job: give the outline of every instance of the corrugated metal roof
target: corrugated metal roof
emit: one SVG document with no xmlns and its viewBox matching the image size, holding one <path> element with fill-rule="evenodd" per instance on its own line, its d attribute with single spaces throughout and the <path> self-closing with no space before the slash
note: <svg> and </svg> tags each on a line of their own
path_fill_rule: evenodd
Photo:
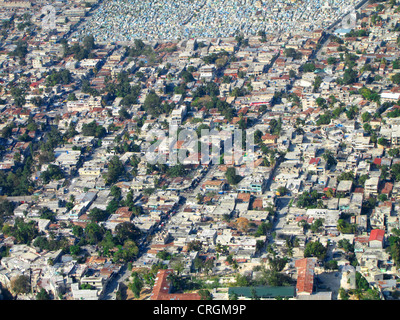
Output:
<svg viewBox="0 0 400 320">
<path fill-rule="evenodd" d="M 296 287 L 298 293 L 307 293 L 311 294 L 313 290 L 314 276 L 314 270 L 316 262 L 316 258 L 305 258 L 296 261 L 294 266 L 298 269 L 297 272 L 298 272 L 297 283 Z"/>
<path fill-rule="evenodd" d="M 371 231 L 369 241 L 373 241 L 375 240 L 379 241 L 383 241 L 384 235 L 385 235 L 385 231 L 380 229 L 375 229 Z"/>
</svg>

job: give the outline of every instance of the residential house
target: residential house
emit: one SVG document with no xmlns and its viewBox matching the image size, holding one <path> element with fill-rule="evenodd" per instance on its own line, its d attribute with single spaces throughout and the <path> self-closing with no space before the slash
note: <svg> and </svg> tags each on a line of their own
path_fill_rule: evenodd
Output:
<svg viewBox="0 0 400 320">
<path fill-rule="evenodd" d="M 385 231 L 381 229 L 373 229 L 372 231 L 371 229 L 369 240 L 369 247 L 373 248 L 377 248 L 381 249 L 384 247 Z"/>
</svg>

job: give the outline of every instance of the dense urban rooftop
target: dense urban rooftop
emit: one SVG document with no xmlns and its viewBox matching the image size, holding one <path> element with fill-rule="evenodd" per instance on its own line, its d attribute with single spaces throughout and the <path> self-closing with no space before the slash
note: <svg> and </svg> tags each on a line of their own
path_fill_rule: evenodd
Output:
<svg viewBox="0 0 400 320">
<path fill-rule="evenodd" d="M 30 1 L 0 1 L 0 299 L 41 300 L 162 300 L 166 299 L 215 300 L 397 300 L 399 296 L 400 238 L 399 202 L 400 192 L 400 4 L 396 0 L 359 2 L 344 19 L 339 19 L 347 10 L 342 2 L 285 2 L 221 1 L 189 2 L 198 11 L 189 16 L 187 2 L 149 2 L 59 1 L 49 3 Z M 55 10 L 55 24 L 44 23 L 48 14 L 41 11 L 49 4 Z M 238 131 L 255 137 L 251 148 L 245 149 L 247 138 L 234 139 Z M 235 155 L 227 147 L 231 141 L 239 142 Z M 133 9 L 124 22 L 116 18 L 128 9 Z M 213 150 L 221 150 L 212 160 L 207 156 Z M 153 162 L 151 155 L 167 161 Z M 184 155 L 178 162 L 172 161 L 176 155 Z M 214 132 L 213 136 L 203 134 L 209 130 Z"/>
<path fill-rule="evenodd" d="M 132 41 L 137 38 L 144 40 L 175 40 L 191 38 L 212 38 L 231 37 L 239 33 L 255 36 L 259 30 L 269 33 L 308 31 L 327 27 L 349 13 L 350 9 L 356 5 L 358 1 L 335 0 L 331 1 L 316 0 L 298 1 L 224 0 L 157 1 L 115 0 L 104 0 L 99 7 L 85 22 L 83 26 L 73 36 L 81 38 L 88 34 L 92 34 L 98 42 Z"/>
</svg>

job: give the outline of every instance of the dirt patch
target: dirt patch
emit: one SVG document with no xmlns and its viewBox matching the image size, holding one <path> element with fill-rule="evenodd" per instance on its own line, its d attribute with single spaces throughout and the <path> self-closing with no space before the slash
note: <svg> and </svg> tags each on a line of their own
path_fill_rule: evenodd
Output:
<svg viewBox="0 0 400 320">
<path fill-rule="evenodd" d="M 320 274 L 317 275 L 317 276 L 319 280 L 318 287 L 319 291 L 331 291 L 332 293 L 332 298 L 333 300 L 337 300 L 340 286 L 341 276 L 342 276 L 340 272 L 339 271 L 336 271 L 332 272 L 324 272 Z"/>
<path fill-rule="evenodd" d="M 153 291 L 149 288 L 145 288 L 141 290 L 140 297 L 138 298 L 135 297 L 132 291 L 128 288 L 126 290 L 126 300 L 147 300 L 149 299 L 152 292 Z"/>
</svg>

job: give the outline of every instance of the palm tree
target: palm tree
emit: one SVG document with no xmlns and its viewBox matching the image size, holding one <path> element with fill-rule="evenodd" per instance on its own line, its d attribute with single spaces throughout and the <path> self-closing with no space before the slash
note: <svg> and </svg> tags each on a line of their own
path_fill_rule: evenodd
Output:
<svg viewBox="0 0 400 320">
<path fill-rule="evenodd" d="M 325 207 L 325 206 L 322 200 L 320 198 L 317 202 L 317 208 L 322 209 Z"/>
<path fill-rule="evenodd" d="M 287 247 L 287 253 L 289 257 L 293 257 L 293 253 L 294 253 L 293 247 L 289 247 L 288 249 Z"/>
<path fill-rule="evenodd" d="M 235 271 L 236 272 L 239 268 L 239 266 L 237 260 L 234 259 L 232 263 L 232 267 Z"/>
</svg>

